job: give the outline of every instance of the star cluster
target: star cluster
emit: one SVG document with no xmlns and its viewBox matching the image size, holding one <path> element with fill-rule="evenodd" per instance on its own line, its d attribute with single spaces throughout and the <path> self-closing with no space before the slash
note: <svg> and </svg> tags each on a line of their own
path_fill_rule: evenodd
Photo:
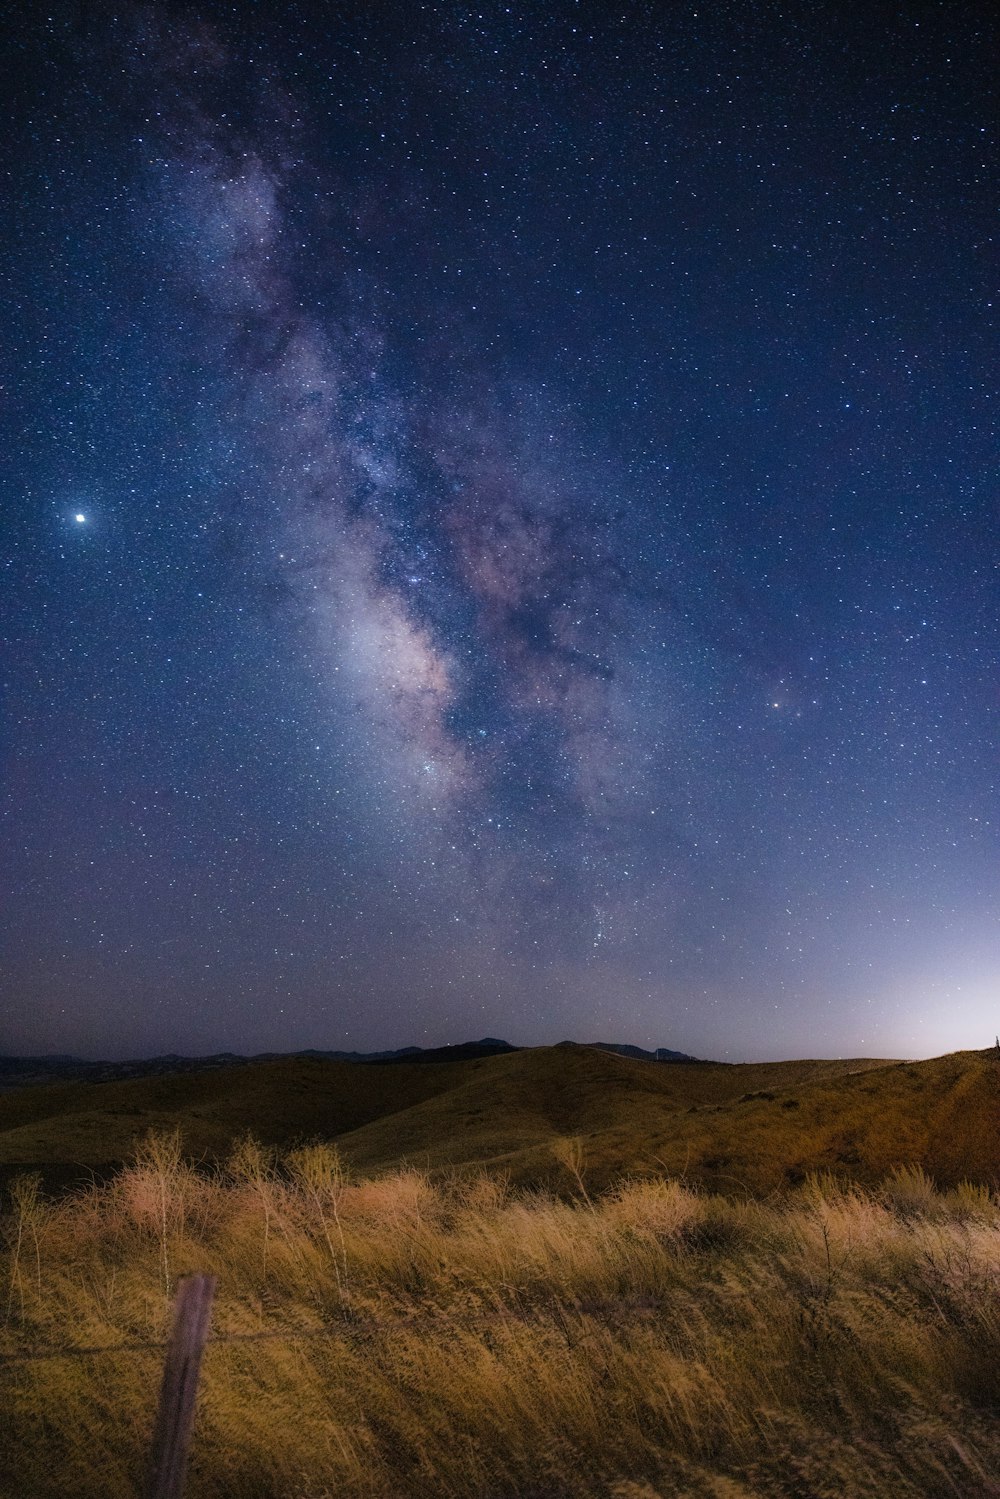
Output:
<svg viewBox="0 0 1000 1499">
<path fill-rule="evenodd" d="M 98 1054 L 439 1044 L 489 1032 L 527 1043 L 603 1037 L 727 1058 L 817 1053 L 923 1054 L 992 1041 L 997 980 L 995 440 L 991 428 L 991 20 L 986 6 L 661 6 L 551 5 L 142 6 L 83 19 L 71 5 L 21 20 L 9 188 L 19 205 L 2 272 L 17 331 L 3 357 L 4 405 L 20 437 L 3 457 L 6 583 L 4 872 L 11 1050 Z"/>
</svg>

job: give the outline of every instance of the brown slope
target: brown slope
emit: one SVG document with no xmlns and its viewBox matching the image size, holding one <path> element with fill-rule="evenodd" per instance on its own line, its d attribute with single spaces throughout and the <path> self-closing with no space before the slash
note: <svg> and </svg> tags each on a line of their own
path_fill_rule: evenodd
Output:
<svg viewBox="0 0 1000 1499">
<path fill-rule="evenodd" d="M 315 1059 L 287 1059 L 220 1070 L 102 1084 L 60 1085 L 0 1097 L 0 1167 L 106 1166 L 127 1156 L 146 1129 L 181 1126 L 187 1149 L 195 1157 L 224 1155 L 235 1137 L 248 1128 L 266 1142 L 282 1145 L 313 1135 L 336 1138 L 357 1170 L 380 1170 L 406 1160 L 435 1168 L 476 1163 L 506 1167 L 519 1180 L 555 1179 L 553 1143 L 564 1136 L 581 1136 L 588 1181 L 597 1188 L 623 1172 L 671 1172 L 724 1189 L 739 1185 L 765 1192 L 798 1179 L 807 1171 L 827 1169 L 870 1182 L 900 1163 L 921 1164 L 941 1181 L 1000 1178 L 1000 1068 L 994 1053 L 965 1053 L 914 1064 L 845 1060 L 742 1065 L 647 1063 L 582 1046 L 531 1049 L 463 1063 L 359 1065 Z"/>
<path fill-rule="evenodd" d="M 686 1093 L 679 1070 L 634 1060 L 580 1046 L 533 1049 L 477 1063 L 448 1090 L 400 1113 L 396 1124 L 386 1117 L 339 1139 L 349 1159 L 363 1170 L 404 1160 L 435 1166 L 504 1157 L 586 1129 L 597 1131 L 609 1130 L 628 1117 L 647 1128 L 685 1105 Z"/>
<path fill-rule="evenodd" d="M 676 1065 L 662 1068 L 582 1049 L 569 1052 L 538 1049 L 524 1062 L 494 1071 L 340 1137 L 341 1148 L 360 1170 L 380 1169 L 407 1161 L 434 1169 L 480 1165 L 504 1168 L 519 1181 L 559 1178 L 552 1145 L 567 1134 L 580 1137 L 587 1180 L 597 1189 L 624 1173 L 668 1172 L 724 1191 L 742 1188 L 764 1193 L 800 1181 L 808 1172 L 825 1171 L 871 1184 L 899 1165 L 920 1165 L 946 1186 L 962 1179 L 1000 1181 L 1000 1067 L 993 1053 L 962 1053 L 915 1064 L 788 1063 L 714 1069 Z"/>
<path fill-rule="evenodd" d="M 649 1063 L 590 1048 L 563 1045 L 555 1048 L 538 1048 L 479 1064 L 481 1070 L 456 1080 L 456 1086 L 391 1117 L 381 1118 L 339 1139 L 345 1154 L 359 1169 L 370 1170 L 405 1160 L 435 1168 L 479 1162 L 500 1162 L 521 1179 L 551 1175 L 553 1141 L 568 1135 L 585 1136 L 590 1170 L 602 1178 L 628 1169 L 656 1169 L 652 1143 L 686 1135 L 691 1110 L 729 1107 L 748 1092 L 822 1083 L 892 1064 L 857 1061 L 807 1061 L 749 1065 Z"/>
<path fill-rule="evenodd" d="M 824 1171 L 872 1184 L 898 1165 L 920 1165 L 945 1186 L 965 1178 L 992 1183 L 1000 1179 L 1000 1068 L 993 1053 L 964 1052 L 913 1064 L 898 1064 L 881 1070 L 774 1091 L 775 1096 L 698 1110 L 683 1121 L 673 1121 L 633 1156 L 633 1168 L 641 1170 L 653 1154 L 674 1171 L 686 1170 L 695 1179 L 720 1189 L 737 1182 L 761 1193 L 801 1180 L 807 1172 Z M 633 1142 L 620 1136 L 603 1141 L 608 1155 L 626 1156 Z"/>
<path fill-rule="evenodd" d="M 522 1115 L 563 1131 L 614 1123 L 629 1099 L 659 1098 L 678 1107 L 729 1099 L 751 1089 L 842 1073 L 870 1064 L 854 1061 L 808 1061 L 742 1066 L 646 1063 L 580 1045 L 514 1051 L 493 1057 L 443 1063 L 358 1064 L 319 1058 L 284 1058 L 214 1069 L 95 1083 L 83 1081 L 31 1087 L 0 1094 L 0 1160 L 95 1162 L 121 1158 L 146 1129 L 182 1126 L 192 1153 L 213 1152 L 228 1145 L 234 1134 L 249 1128 L 271 1143 L 283 1143 L 302 1134 L 338 1135 L 445 1093 L 469 1087 L 482 1096 L 467 1107 L 490 1119 L 494 1128 L 522 1129 Z M 466 1109 L 465 1093 L 455 1105 Z"/>
<path fill-rule="evenodd" d="M 0 1171 L 42 1168 L 49 1180 L 76 1179 L 81 1167 L 104 1171 L 130 1154 L 146 1130 L 181 1127 L 188 1152 L 195 1157 L 224 1155 L 236 1136 L 249 1128 L 267 1143 L 283 1145 L 306 1135 L 342 1136 L 425 1102 L 429 1108 L 402 1127 L 353 1144 L 357 1161 L 395 1159 L 402 1149 L 466 1159 L 475 1140 L 475 1154 L 488 1158 L 547 1142 L 556 1134 L 610 1130 L 624 1120 L 641 1133 L 655 1130 L 663 1111 L 734 1097 L 749 1088 L 853 1069 L 862 1062 L 793 1062 L 748 1067 L 646 1063 L 585 1047 L 564 1046 L 521 1051 L 466 1062 L 360 1065 L 323 1059 L 287 1058 L 205 1071 L 164 1074 L 106 1083 L 80 1082 L 29 1088 L 0 1096 Z M 435 1110 L 431 1101 L 446 1094 L 452 1099 Z"/>
<path fill-rule="evenodd" d="M 458 1065 L 426 1064 L 418 1068 L 292 1058 L 202 1072 L 170 1074 L 118 1082 L 58 1084 L 0 1095 L 0 1166 L 27 1168 L 72 1165 L 103 1167 L 127 1157 L 147 1130 L 181 1128 L 186 1149 L 195 1157 L 225 1154 L 234 1138 L 249 1128 L 266 1143 L 283 1145 L 314 1134 L 330 1138 L 452 1086 Z"/>
</svg>

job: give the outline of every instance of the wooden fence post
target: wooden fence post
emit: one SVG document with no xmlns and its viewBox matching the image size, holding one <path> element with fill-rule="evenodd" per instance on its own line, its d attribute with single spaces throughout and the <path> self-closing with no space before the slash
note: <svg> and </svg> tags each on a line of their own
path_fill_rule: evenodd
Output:
<svg viewBox="0 0 1000 1499">
<path fill-rule="evenodd" d="M 216 1279 L 213 1275 L 195 1274 L 181 1278 L 177 1287 L 171 1336 L 168 1344 L 152 1444 L 146 1499 L 181 1499 L 183 1489 L 201 1359 L 208 1331 Z"/>
</svg>

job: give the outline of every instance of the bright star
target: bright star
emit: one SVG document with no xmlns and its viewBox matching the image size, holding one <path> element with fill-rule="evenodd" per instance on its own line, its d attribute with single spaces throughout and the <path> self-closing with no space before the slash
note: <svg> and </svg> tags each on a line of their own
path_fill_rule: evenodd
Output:
<svg viewBox="0 0 1000 1499">
<path fill-rule="evenodd" d="M 85 514 L 81 513 L 75 513 L 74 517 L 75 523 L 82 524 L 86 523 L 86 518 Z"/>
</svg>

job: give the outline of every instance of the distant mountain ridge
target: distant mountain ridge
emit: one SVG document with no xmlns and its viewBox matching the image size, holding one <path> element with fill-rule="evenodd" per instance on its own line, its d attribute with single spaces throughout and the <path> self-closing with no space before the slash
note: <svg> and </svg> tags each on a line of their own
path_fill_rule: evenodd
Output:
<svg viewBox="0 0 1000 1499">
<path fill-rule="evenodd" d="M 480 1040 L 430 1048 L 412 1046 L 391 1050 L 364 1053 L 356 1051 L 309 1049 L 288 1053 L 268 1052 L 246 1056 L 225 1051 L 196 1058 L 175 1054 L 121 1061 L 90 1061 L 63 1053 L 30 1057 L 0 1056 L 0 1092 L 61 1082 L 114 1082 L 156 1076 L 221 1069 L 253 1062 L 268 1062 L 297 1057 L 362 1064 L 379 1063 L 435 1063 L 472 1060 L 525 1050 L 496 1037 L 485 1037 Z M 690 1062 L 700 1060 L 684 1053 L 664 1048 L 649 1050 L 625 1044 L 599 1042 L 579 1043 L 566 1041 L 561 1046 L 587 1045 L 594 1049 L 649 1062 Z"/>
</svg>

